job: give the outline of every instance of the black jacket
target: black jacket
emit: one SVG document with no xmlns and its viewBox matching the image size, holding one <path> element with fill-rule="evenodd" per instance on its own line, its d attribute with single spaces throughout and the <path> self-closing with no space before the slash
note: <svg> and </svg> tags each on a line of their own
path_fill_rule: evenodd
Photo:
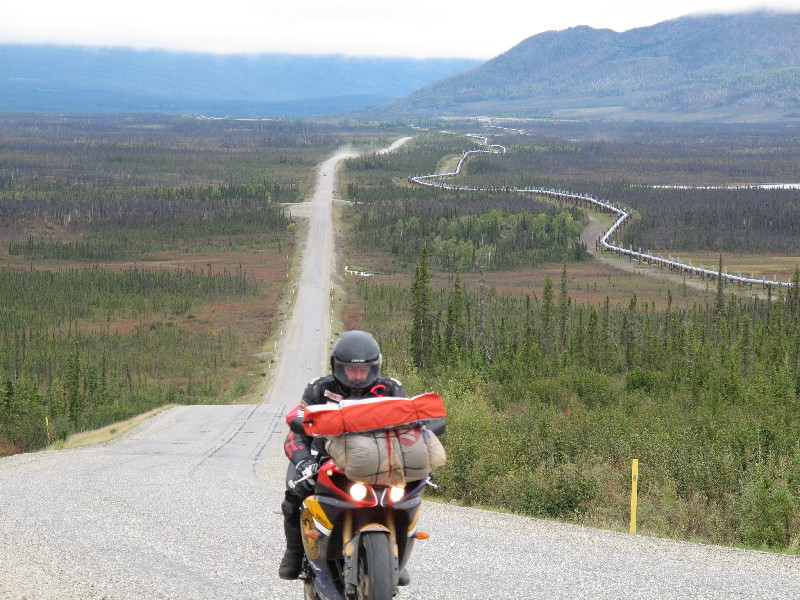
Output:
<svg viewBox="0 0 800 600">
<path fill-rule="evenodd" d="M 312 380 L 304 390 L 297 417 L 302 417 L 305 406 L 324 404 L 331 402 L 337 402 L 349 398 L 346 392 L 332 374 Z M 295 465 L 304 460 L 312 458 L 311 449 L 324 453 L 324 438 L 314 438 L 303 433 L 298 433 L 290 431 L 284 444 L 285 453 L 291 462 Z M 406 393 L 401 383 L 396 379 L 385 377 L 379 377 L 369 391 L 360 398 L 389 397 L 406 397 Z"/>
</svg>

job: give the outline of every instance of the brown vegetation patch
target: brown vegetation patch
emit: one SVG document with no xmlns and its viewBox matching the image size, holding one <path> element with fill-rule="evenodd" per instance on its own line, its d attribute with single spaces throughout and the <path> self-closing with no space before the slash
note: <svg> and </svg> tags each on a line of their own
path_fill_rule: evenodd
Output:
<svg viewBox="0 0 800 600">
<path fill-rule="evenodd" d="M 781 281 L 791 281 L 795 269 L 800 267 L 800 256 L 790 256 L 775 254 L 733 253 L 722 253 L 722 260 L 723 270 L 727 269 L 729 274 L 741 274 L 743 277 Z M 692 252 L 684 253 L 672 251 L 674 256 L 679 256 L 682 262 L 691 261 L 694 266 L 702 266 L 707 269 L 717 270 L 719 266 L 720 254 L 712 252 Z"/>
<path fill-rule="evenodd" d="M 618 268 L 604 260 L 592 259 L 582 262 L 567 263 L 568 291 L 573 303 L 601 306 L 607 297 L 611 306 L 627 306 L 634 294 L 638 303 L 654 304 L 657 310 L 666 308 L 670 292 L 672 296 L 673 307 L 680 308 L 690 307 L 695 303 L 704 304 L 713 300 L 716 289 L 715 284 L 701 285 L 698 278 L 691 282 L 676 274 L 671 278 L 667 272 L 650 276 Z M 562 264 L 552 263 L 541 267 L 508 271 L 458 274 L 465 288 L 476 292 L 482 285 L 486 291 L 493 289 L 501 295 L 530 296 L 541 300 L 545 279 L 549 275 L 557 294 L 560 283 Z M 371 272 L 376 282 L 400 286 L 410 286 L 413 276 L 413 270 L 399 270 L 388 255 L 352 255 L 352 268 Z M 455 274 L 432 271 L 430 283 L 433 288 L 450 287 Z M 352 275 L 347 278 L 355 280 L 358 276 Z"/>
<path fill-rule="evenodd" d="M 172 408 L 172 405 L 166 405 L 129 419 L 95 430 L 83 432 L 71 435 L 66 440 L 57 442 L 53 447 L 56 449 L 68 449 L 77 448 L 107 441 L 120 436 L 138 425 L 145 420 L 167 409 Z"/>
<path fill-rule="evenodd" d="M 3 435 L 0 435 L 0 457 L 9 456 L 20 453 L 21 449 L 9 441 L 8 438 Z"/>
</svg>

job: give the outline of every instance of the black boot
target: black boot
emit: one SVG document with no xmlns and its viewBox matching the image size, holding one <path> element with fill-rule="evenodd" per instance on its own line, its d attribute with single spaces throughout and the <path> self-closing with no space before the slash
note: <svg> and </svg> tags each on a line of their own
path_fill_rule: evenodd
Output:
<svg viewBox="0 0 800 600">
<path fill-rule="evenodd" d="M 301 536 L 300 525 L 300 520 L 298 508 L 289 502 L 282 503 L 282 511 L 284 514 L 284 527 L 286 542 L 286 549 L 279 567 L 279 577 L 282 579 L 291 580 L 298 579 L 302 569 L 302 561 L 304 554 L 304 550 Z"/>
</svg>

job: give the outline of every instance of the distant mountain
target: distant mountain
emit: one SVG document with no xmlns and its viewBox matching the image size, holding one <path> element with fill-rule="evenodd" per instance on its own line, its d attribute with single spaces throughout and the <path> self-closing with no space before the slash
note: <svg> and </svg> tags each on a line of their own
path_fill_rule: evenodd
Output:
<svg viewBox="0 0 800 600">
<path fill-rule="evenodd" d="M 739 14 L 688 16 L 621 33 L 584 26 L 534 35 L 503 54 L 468 71 L 427 86 L 377 109 L 381 113 L 412 115 L 503 115 L 675 120 L 705 119 L 728 120 L 800 119 L 800 14 L 759 11 Z"/>
<path fill-rule="evenodd" d="M 125 49 L 37 45 L 0 45 L 0 111 L 101 113 L 108 112 L 161 112 L 254 117 L 299 116 L 346 111 L 383 103 L 430 83 L 474 67 L 479 61 L 468 59 L 418 59 L 268 54 L 250 55 L 223 55 Z"/>
</svg>

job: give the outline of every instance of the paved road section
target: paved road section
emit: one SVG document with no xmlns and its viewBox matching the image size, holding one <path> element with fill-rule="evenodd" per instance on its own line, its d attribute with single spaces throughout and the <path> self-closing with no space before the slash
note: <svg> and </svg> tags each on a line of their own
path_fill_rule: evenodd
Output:
<svg viewBox="0 0 800 600">
<path fill-rule="evenodd" d="M 0 459 L 0 598 L 19 600 L 284 600 L 303 597 L 300 583 L 280 581 L 275 575 L 283 548 L 282 519 L 277 509 L 283 493 L 285 462 L 281 446 L 286 431 L 283 417 L 309 379 L 325 366 L 327 351 L 331 241 L 328 237 L 334 162 L 320 168 L 316 193 L 309 205 L 309 237 L 294 312 L 281 337 L 282 357 L 268 401 L 259 405 L 175 407 L 152 418 L 122 437 L 99 445 L 68 451 L 48 451 Z M 800 599 L 800 558 L 675 542 L 606 532 L 449 505 L 426 503 L 419 528 L 432 533 L 431 539 L 417 543 L 412 563 L 412 584 L 398 593 L 397 600 L 526 599 L 710 599 Z"/>
<path fill-rule="evenodd" d="M 331 333 L 330 322 L 330 304 L 332 273 L 335 260 L 331 206 L 336 185 L 336 166 L 342 160 L 355 154 L 342 152 L 327 160 L 318 170 L 314 194 L 311 201 L 295 208 L 294 212 L 308 216 L 309 220 L 299 279 L 295 289 L 295 297 L 293 309 L 286 323 L 279 342 L 278 363 L 267 401 L 271 404 L 297 404 L 307 383 L 328 369 L 329 341 Z"/>
<path fill-rule="evenodd" d="M 275 510 L 279 503 L 283 476 L 278 470 L 279 461 L 268 456 L 285 435 L 281 406 L 264 405 L 177 407 L 148 420 L 124 437 L 96 446 L 73 450 L 14 456 L 0 462 L 0 598 L 54 599 L 261 598 L 289 597 L 292 590 L 274 577 L 283 536 Z"/>
</svg>

